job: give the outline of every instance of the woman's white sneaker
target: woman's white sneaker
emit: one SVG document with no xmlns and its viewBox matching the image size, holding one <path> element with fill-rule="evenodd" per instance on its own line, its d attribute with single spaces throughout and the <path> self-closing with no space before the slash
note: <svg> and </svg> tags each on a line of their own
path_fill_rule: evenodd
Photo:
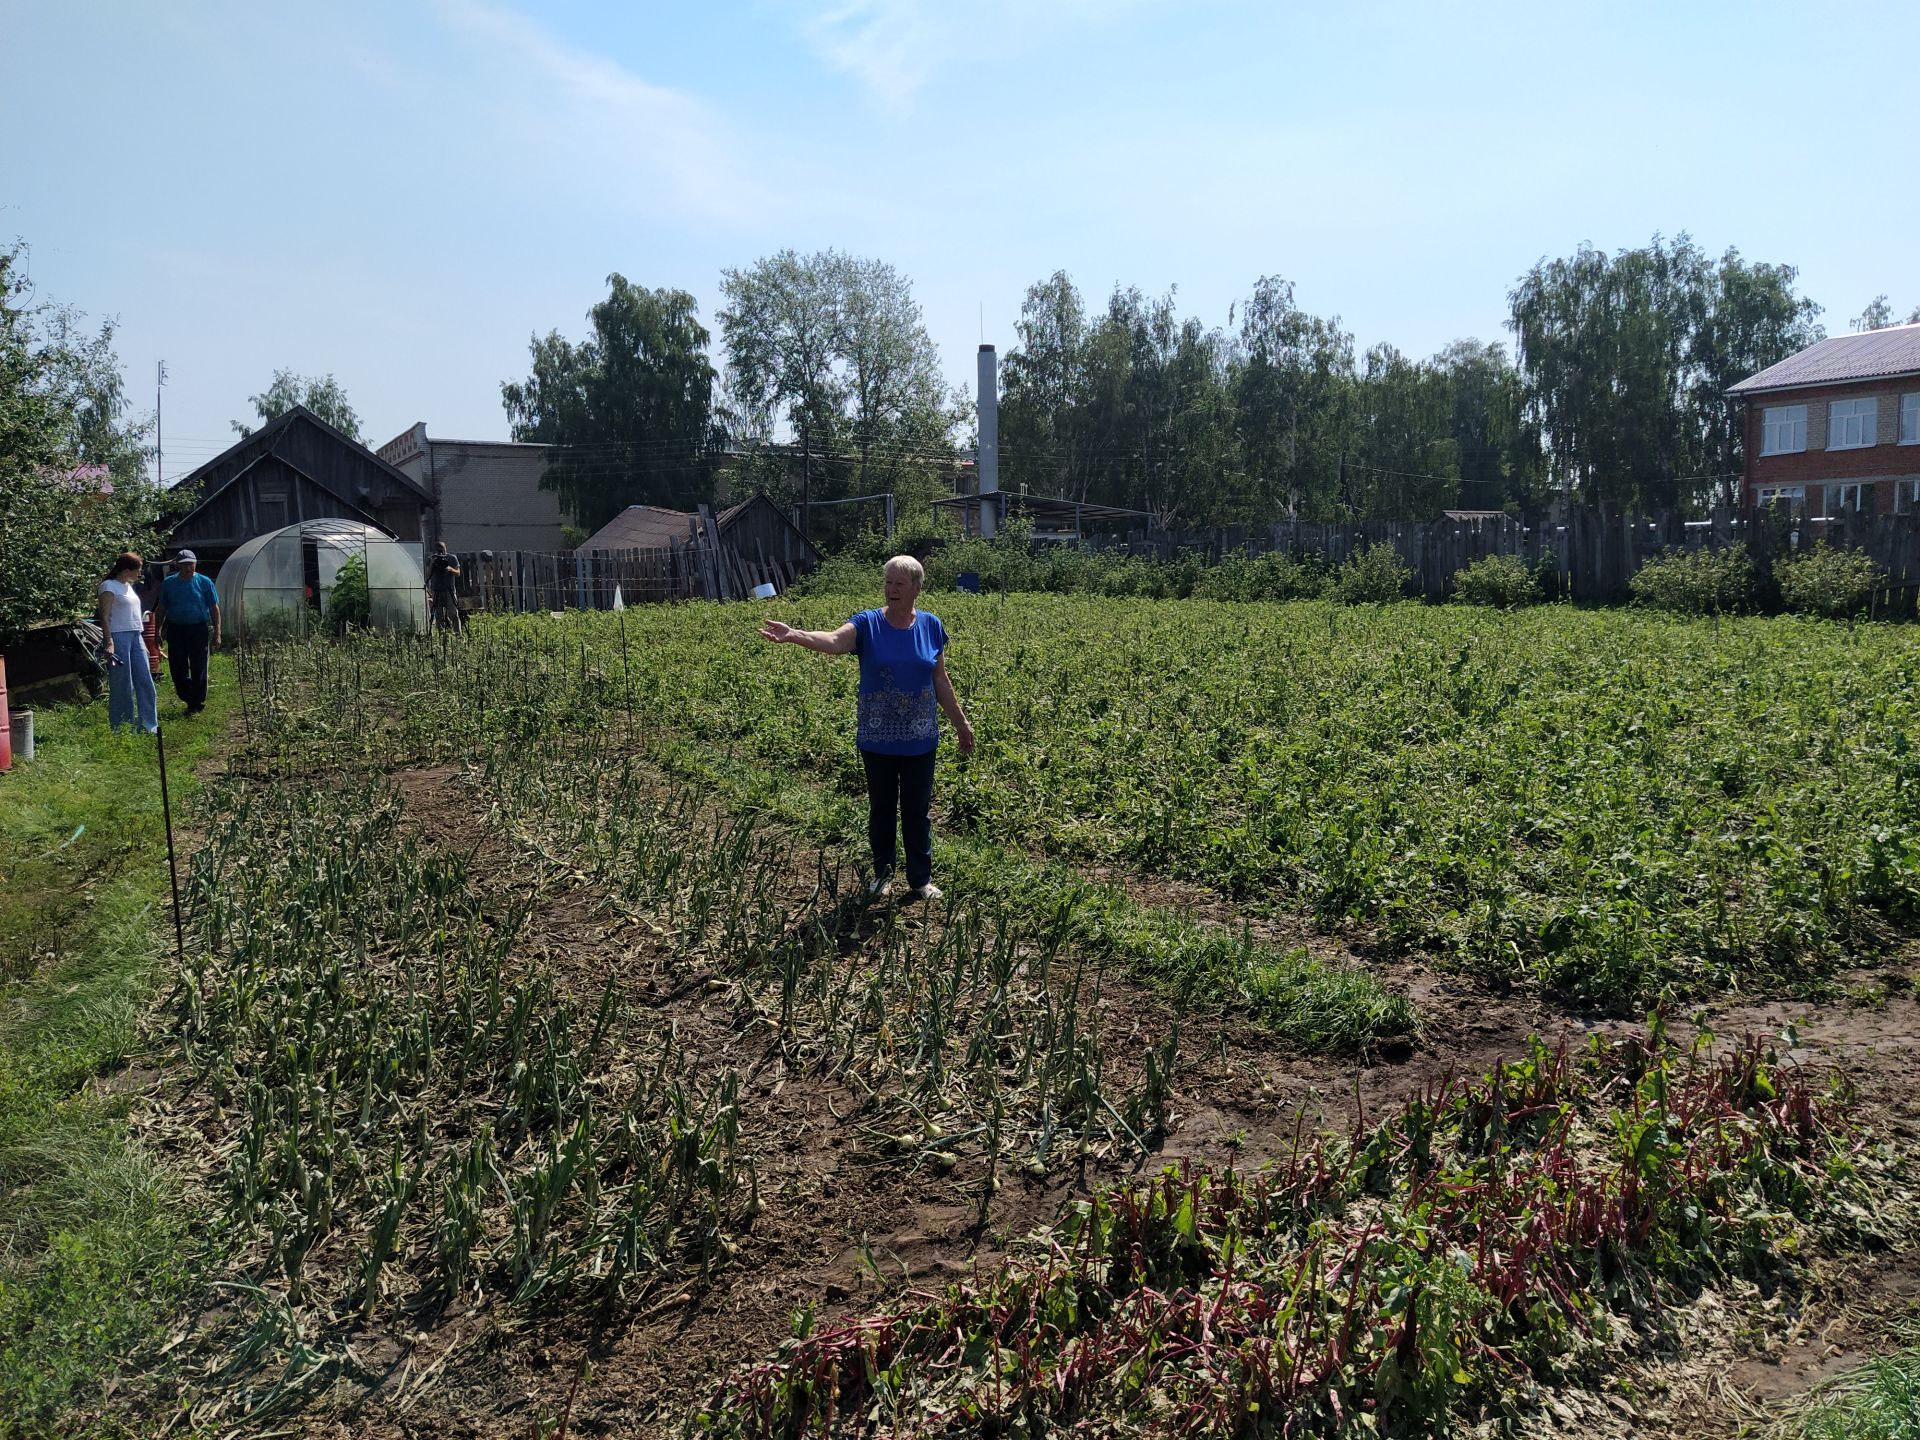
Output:
<svg viewBox="0 0 1920 1440">
<path fill-rule="evenodd" d="M 916 898 L 923 902 L 937 901 L 943 897 L 943 891 L 936 885 L 930 882 L 914 888 L 913 893 Z"/>
<path fill-rule="evenodd" d="M 892 876 L 880 876 L 873 879 L 867 887 L 867 897 L 871 900 L 877 900 L 886 898 L 892 893 L 894 882 Z"/>
</svg>

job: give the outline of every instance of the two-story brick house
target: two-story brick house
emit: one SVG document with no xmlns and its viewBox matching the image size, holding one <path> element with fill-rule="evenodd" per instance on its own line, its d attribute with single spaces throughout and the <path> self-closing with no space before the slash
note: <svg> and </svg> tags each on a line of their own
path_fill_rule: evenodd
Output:
<svg viewBox="0 0 1920 1440">
<path fill-rule="evenodd" d="M 1729 395 L 1745 404 L 1744 498 L 1752 506 L 1783 502 L 1814 516 L 1836 516 L 1847 510 L 1872 513 L 1920 511 L 1920 323 L 1825 339 L 1731 387 Z"/>
</svg>

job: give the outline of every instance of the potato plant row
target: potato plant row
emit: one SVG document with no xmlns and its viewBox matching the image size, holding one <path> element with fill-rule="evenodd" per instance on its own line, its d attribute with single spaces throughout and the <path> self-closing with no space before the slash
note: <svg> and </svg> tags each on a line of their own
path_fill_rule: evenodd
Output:
<svg viewBox="0 0 1920 1440">
<path fill-rule="evenodd" d="M 1409 604 L 1375 607 L 944 595 L 927 599 L 955 636 L 948 660 L 982 737 L 979 757 L 946 773 L 938 802 L 946 825 L 1009 848 L 1203 882 L 1253 905 L 1309 912 L 1328 926 L 1358 924 L 1476 970 L 1618 1009 L 1731 985 L 1809 983 L 1914 919 L 1920 894 L 1920 675 L 1904 630 L 1787 619 L 1694 620 L 1546 606 L 1514 615 Z M 756 641 L 754 607 L 694 605 L 628 610 L 625 663 L 614 615 L 499 617 L 452 647 L 307 648 L 282 660 L 330 687 L 333 699 L 279 726 L 273 744 L 313 741 L 420 755 L 490 733 L 526 738 L 573 726 L 674 734 L 781 774 L 818 774 L 857 790 L 859 766 L 849 741 L 854 667 Z M 778 603 L 783 618 L 830 627 L 871 596 Z"/>
</svg>

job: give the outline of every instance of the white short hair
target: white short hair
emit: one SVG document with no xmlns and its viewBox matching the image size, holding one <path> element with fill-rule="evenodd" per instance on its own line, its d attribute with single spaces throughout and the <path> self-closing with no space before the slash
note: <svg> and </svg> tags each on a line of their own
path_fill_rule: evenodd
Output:
<svg viewBox="0 0 1920 1440">
<path fill-rule="evenodd" d="M 883 575 L 899 572 L 907 576 L 918 588 L 924 588 L 925 576 L 923 567 L 917 559 L 910 555 L 896 555 L 886 561 L 883 570 Z"/>
</svg>

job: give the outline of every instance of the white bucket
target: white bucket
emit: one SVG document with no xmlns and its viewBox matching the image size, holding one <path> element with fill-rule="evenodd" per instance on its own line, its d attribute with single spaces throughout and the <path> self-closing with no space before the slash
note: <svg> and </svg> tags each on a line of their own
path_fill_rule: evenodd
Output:
<svg viewBox="0 0 1920 1440">
<path fill-rule="evenodd" d="M 10 712 L 10 730 L 12 754 L 15 761 L 33 761 L 35 752 L 34 729 L 34 712 L 30 709 L 15 709 Z"/>
<path fill-rule="evenodd" d="M 763 600 L 775 598 L 777 593 L 775 586 L 770 583 L 762 583 L 754 586 L 751 592 L 752 598 Z"/>
</svg>

